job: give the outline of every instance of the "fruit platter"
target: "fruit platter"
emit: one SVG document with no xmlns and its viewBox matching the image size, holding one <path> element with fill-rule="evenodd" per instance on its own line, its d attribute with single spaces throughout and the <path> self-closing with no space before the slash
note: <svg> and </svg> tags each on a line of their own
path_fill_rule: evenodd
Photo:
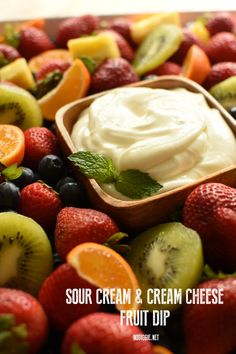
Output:
<svg viewBox="0 0 236 354">
<path fill-rule="evenodd" d="M 24 20 L 0 24 L 0 354 L 236 354 L 236 60 L 236 12 L 182 13 L 163 13 L 111 16 L 79 15 L 72 18 Z"/>
</svg>

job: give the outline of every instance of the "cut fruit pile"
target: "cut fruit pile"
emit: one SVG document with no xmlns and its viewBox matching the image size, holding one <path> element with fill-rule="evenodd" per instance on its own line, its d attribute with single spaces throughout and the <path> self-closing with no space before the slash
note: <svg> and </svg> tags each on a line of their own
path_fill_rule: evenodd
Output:
<svg viewBox="0 0 236 354">
<path fill-rule="evenodd" d="M 106 22 L 94 15 L 85 15 L 60 21 L 55 38 L 50 38 L 45 31 L 45 21 L 41 19 L 29 21 L 16 25 L 7 25 L 0 38 L 0 279 L 0 353 L 65 354 L 181 354 L 227 354 L 236 351 L 236 189 L 219 183 L 209 183 L 198 186 L 187 196 L 182 208 L 166 218 L 166 223 L 133 235 L 128 236 L 120 225 L 108 215 L 93 208 L 82 183 L 75 180 L 58 145 L 54 122 L 57 111 L 64 105 L 93 93 L 164 75 L 181 75 L 203 85 L 236 119 L 236 17 L 229 13 L 206 14 L 181 27 L 179 13 L 158 13 L 114 18 Z M 206 289 L 224 289 L 224 305 L 209 304 L 205 307 L 197 301 L 187 305 L 183 302 L 173 304 L 147 303 L 147 289 L 170 291 L 177 288 L 184 294 L 187 289 L 205 294 L 202 299 L 206 300 Z M 147 326 L 140 327 L 133 323 L 121 326 L 119 310 L 168 310 L 172 313 L 166 327 L 153 327 L 149 316 Z M 106 297 L 107 304 L 98 303 L 97 290 L 105 292 L 110 289 L 131 290 L 131 302 L 113 304 L 114 292 Z M 149 333 L 159 334 L 159 341 L 134 341 L 133 336 L 142 336 Z M 134 297 L 140 288 L 142 292 L 140 304 Z M 86 294 L 91 301 L 85 301 Z"/>
<path fill-rule="evenodd" d="M 235 106 L 235 79 L 225 83 L 224 81 L 230 77 L 235 77 L 235 69 L 228 70 L 229 65 L 235 65 L 236 58 L 235 15 L 228 13 L 207 14 L 197 18 L 181 27 L 181 18 L 179 13 L 168 13 L 150 14 L 115 18 L 105 22 L 96 16 L 92 15 L 85 15 L 61 21 L 56 31 L 55 38 L 51 39 L 45 31 L 45 21 L 41 20 L 28 21 L 20 26 L 8 24 L 1 38 L 0 53 L 0 79 L 14 84 L 28 91 L 36 98 L 43 117 L 48 120 L 54 120 L 58 110 L 64 105 L 89 94 L 106 90 L 162 75 L 179 75 L 193 80 L 202 85 L 229 111 L 233 110 Z M 11 121 L 17 124 L 17 111 L 16 118 Z M 34 123 L 32 118 L 32 127 Z"/>
</svg>

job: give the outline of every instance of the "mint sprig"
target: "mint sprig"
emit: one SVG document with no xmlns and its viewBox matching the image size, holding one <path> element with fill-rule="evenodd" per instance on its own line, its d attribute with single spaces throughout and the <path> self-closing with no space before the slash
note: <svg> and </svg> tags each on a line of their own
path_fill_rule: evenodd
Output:
<svg viewBox="0 0 236 354">
<path fill-rule="evenodd" d="M 93 152 L 85 151 L 81 151 L 68 156 L 69 160 L 73 162 L 75 166 L 79 167 L 79 170 L 89 178 L 93 178 L 100 183 L 114 183 L 116 189 L 122 194 L 132 199 L 140 199 L 151 195 L 158 192 L 163 186 L 154 180 L 145 172 L 140 171 L 135 169 L 131 169 L 118 173 L 115 168 L 115 167 L 111 158 L 107 158 L 100 154 Z"/>
</svg>

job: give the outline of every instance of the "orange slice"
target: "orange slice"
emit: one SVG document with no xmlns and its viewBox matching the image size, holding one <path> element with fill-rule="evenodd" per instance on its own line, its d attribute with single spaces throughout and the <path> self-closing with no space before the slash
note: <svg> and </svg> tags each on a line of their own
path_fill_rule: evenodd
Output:
<svg viewBox="0 0 236 354">
<path fill-rule="evenodd" d="M 192 45 L 188 51 L 184 60 L 182 71 L 183 76 L 192 80 L 200 84 L 202 84 L 205 80 L 210 70 L 211 66 L 209 59 L 205 52 L 198 46 L 196 45 Z"/>
<path fill-rule="evenodd" d="M 156 345 L 154 346 L 153 347 L 153 353 L 156 354 L 173 354 L 173 352 L 172 352 L 168 349 L 160 345 Z"/>
<path fill-rule="evenodd" d="M 96 243 L 92 243 L 84 243 L 77 246 L 71 250 L 67 257 L 67 261 L 74 267 L 79 275 L 86 280 L 97 287 L 104 289 L 113 289 L 122 290 L 127 289 L 131 294 L 131 299 L 130 303 L 116 304 L 117 309 L 122 310 L 135 310 L 139 308 L 139 304 L 135 301 L 136 291 L 140 287 L 137 279 L 132 269 L 122 256 L 110 248 Z"/>
<path fill-rule="evenodd" d="M 62 79 L 56 88 L 52 90 L 44 96 L 38 101 L 40 107 L 44 118 L 50 120 L 55 120 L 55 116 L 57 111 L 63 106 L 86 95 L 88 89 L 90 84 L 90 75 L 86 67 L 80 59 L 76 59 L 70 67 L 65 73 Z"/>
<path fill-rule="evenodd" d="M 28 64 L 32 72 L 36 72 L 41 68 L 43 64 L 49 60 L 54 59 L 62 59 L 69 62 L 70 63 L 72 63 L 72 59 L 71 55 L 68 50 L 64 49 L 53 49 L 44 52 L 30 59 Z"/>
<path fill-rule="evenodd" d="M 24 156 L 25 144 L 24 134 L 22 130 L 16 126 L 12 125 L 0 125 L 0 163 L 8 167 L 9 166 L 15 163 L 19 164 L 20 165 L 22 161 Z"/>
</svg>

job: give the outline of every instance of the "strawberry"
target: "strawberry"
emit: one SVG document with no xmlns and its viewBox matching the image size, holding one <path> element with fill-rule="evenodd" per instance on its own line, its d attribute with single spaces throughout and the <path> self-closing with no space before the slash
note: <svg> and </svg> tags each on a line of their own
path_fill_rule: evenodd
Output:
<svg viewBox="0 0 236 354">
<path fill-rule="evenodd" d="M 216 268 L 228 271 L 235 270 L 236 268 L 236 204 L 236 189 L 227 186 L 219 183 L 207 183 L 199 186 L 192 191 L 185 201 L 184 210 L 184 224 L 198 232 L 202 240 L 203 244 L 204 254 L 209 264 Z"/>
<path fill-rule="evenodd" d="M 76 246 L 84 242 L 94 242 L 102 244 L 111 236 L 119 231 L 117 226 L 115 222 L 107 215 L 103 213 L 96 210 L 90 209 L 85 209 L 70 207 L 66 207 L 60 211 L 57 217 L 55 232 L 55 240 L 57 253 L 59 254 L 62 259 L 65 259 L 69 251 Z"/>
<path fill-rule="evenodd" d="M 159 66 L 151 71 L 150 71 L 145 75 L 155 75 L 159 76 L 166 75 L 179 75 L 181 72 L 181 66 L 173 62 L 169 61 L 168 61 L 163 64 Z"/>
<path fill-rule="evenodd" d="M 170 59 L 170 61 L 174 62 L 181 65 L 182 64 L 187 53 L 191 46 L 195 44 L 202 48 L 202 44 L 196 36 L 188 30 L 184 28 L 183 31 L 183 39 L 178 49 Z"/>
<path fill-rule="evenodd" d="M 62 21 L 59 25 L 56 43 L 61 47 L 66 47 L 67 45 L 67 41 L 70 39 L 79 37 L 82 35 L 89 35 L 94 31 L 99 28 L 99 19 L 97 16 L 91 15 L 87 14 L 89 15 L 84 15 L 77 17 L 70 18 Z"/>
<path fill-rule="evenodd" d="M 42 65 L 39 70 L 36 74 L 36 77 L 37 81 L 42 80 L 47 76 L 47 74 L 54 72 L 55 70 L 59 70 L 62 74 L 63 73 L 69 68 L 71 64 L 67 61 L 62 59 L 51 59 L 42 64 Z"/>
<path fill-rule="evenodd" d="M 0 288 L 0 344 L 0 350 L 1 354 L 18 353 L 28 353 L 32 354 L 37 353 L 44 343 L 47 337 L 48 331 L 48 321 L 45 313 L 41 305 L 34 297 L 29 294 L 19 290 L 4 288 Z"/>
<path fill-rule="evenodd" d="M 96 288 L 78 276 L 75 270 L 69 264 L 65 263 L 57 268 L 44 282 L 39 294 L 39 301 L 43 306 L 50 321 L 53 327 L 62 330 L 67 329 L 73 322 L 81 317 L 93 312 L 99 311 L 100 306 L 96 302 Z M 92 304 L 67 304 L 66 289 L 78 289 L 82 291 L 85 289 L 91 289 L 91 296 Z"/>
<path fill-rule="evenodd" d="M 230 278 L 223 280 L 213 280 L 207 281 L 199 285 L 198 288 L 207 291 L 214 289 L 223 289 L 223 304 L 189 304 L 185 306 L 183 319 L 185 340 L 186 344 L 186 354 L 224 354 L 233 353 L 236 348 L 236 338 L 235 334 L 236 322 L 236 278 Z"/>
<path fill-rule="evenodd" d="M 153 351 L 151 343 L 147 341 L 135 341 L 133 337 L 136 335 L 144 335 L 140 328 L 131 325 L 125 326 L 120 324 L 120 317 L 118 314 L 98 313 L 92 313 L 76 321 L 67 331 L 63 340 L 62 353 L 65 354 L 73 354 L 73 350 L 81 348 L 87 354 L 129 354 L 133 353 L 138 354 L 153 354 Z"/>
<path fill-rule="evenodd" d="M 51 188 L 44 184 L 39 182 L 35 182 L 25 187 L 21 190 L 19 208 L 20 213 L 33 219 L 41 225 L 44 229 L 49 230 L 53 228 L 55 224 L 57 215 L 62 208 L 62 204 L 58 196 L 55 191 Z"/>
<path fill-rule="evenodd" d="M 129 61 L 132 61 L 134 57 L 134 50 L 123 36 L 117 32 L 112 30 L 105 30 L 107 31 L 103 31 L 103 33 L 106 32 L 111 34 L 115 39 L 120 52 L 121 57 L 122 57 Z"/>
<path fill-rule="evenodd" d="M 138 81 L 138 77 L 131 65 L 128 61 L 123 58 L 112 58 L 106 60 L 99 66 L 95 72 L 92 77 L 91 84 L 91 91 L 93 93 L 102 91 L 129 84 L 133 83 Z"/>
<path fill-rule="evenodd" d="M 233 33 L 236 28 L 236 22 L 232 14 L 231 14 L 227 12 L 220 12 L 222 13 L 217 13 L 214 15 L 207 21 L 206 26 L 206 27 L 210 34 L 212 36 L 219 32 L 231 32 Z"/>
<path fill-rule="evenodd" d="M 27 59 L 27 60 L 45 51 L 55 48 L 54 44 L 52 42 L 46 33 L 42 30 L 38 28 L 32 27 L 28 27 L 26 28 L 22 28 L 20 32 L 20 40 L 19 44 L 18 49 L 21 55 Z"/>
<path fill-rule="evenodd" d="M 212 37 L 208 43 L 206 48 L 206 52 L 208 56 L 212 63 L 223 62 L 231 61 L 234 62 L 236 57 L 236 38 L 232 33 L 226 32 L 221 32 L 216 34 Z"/>
<path fill-rule="evenodd" d="M 211 87 L 224 80 L 232 76 L 235 76 L 236 74 L 236 62 L 222 62 L 220 63 L 214 64 L 211 68 L 207 77 L 204 83 L 204 87 L 209 90 Z"/>
<path fill-rule="evenodd" d="M 134 46 L 134 43 L 131 36 L 131 29 L 130 31 L 131 26 L 131 22 L 128 18 L 120 17 L 119 18 L 115 18 L 109 25 L 109 28 L 115 31 L 124 37 L 128 43 L 132 46 Z"/>
<path fill-rule="evenodd" d="M 24 132 L 25 138 L 25 154 L 24 158 L 26 164 L 33 168 L 37 169 L 38 164 L 43 157 L 50 154 L 57 154 L 57 139 L 55 135 L 48 129 L 44 127 L 33 127 L 28 129 Z"/>
<path fill-rule="evenodd" d="M 0 67 L 5 65 L 20 57 L 20 55 L 18 51 L 13 47 L 9 45 L 5 44 L 0 44 Z"/>
</svg>

